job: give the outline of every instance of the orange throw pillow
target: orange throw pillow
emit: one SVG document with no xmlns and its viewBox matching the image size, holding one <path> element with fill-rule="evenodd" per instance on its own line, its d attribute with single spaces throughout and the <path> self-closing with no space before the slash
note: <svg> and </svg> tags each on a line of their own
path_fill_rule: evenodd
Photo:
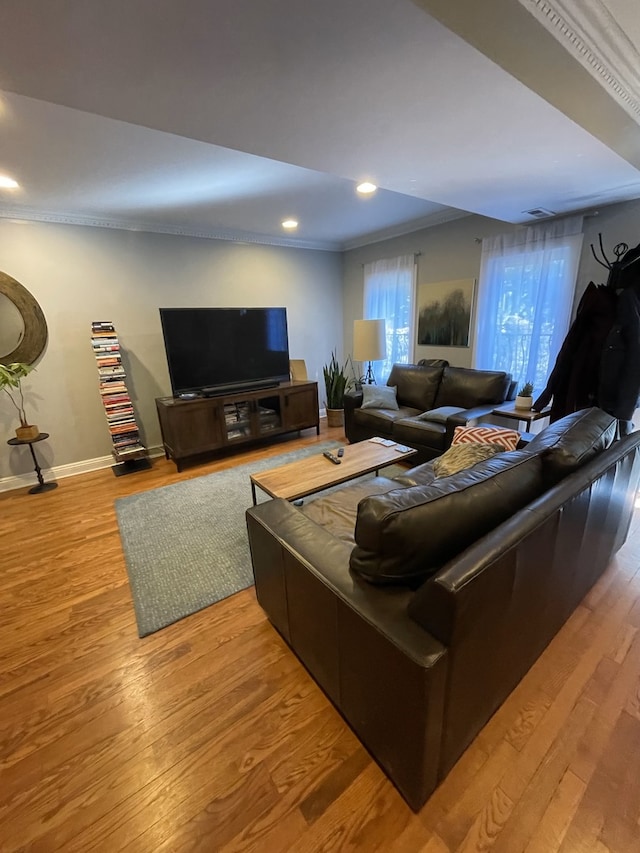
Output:
<svg viewBox="0 0 640 853">
<path fill-rule="evenodd" d="M 463 427 L 459 426 L 455 428 L 452 442 L 452 446 L 462 444 L 501 444 L 506 451 L 515 450 L 520 439 L 520 434 L 515 430 L 496 427 L 485 427 L 475 426 Z"/>
</svg>

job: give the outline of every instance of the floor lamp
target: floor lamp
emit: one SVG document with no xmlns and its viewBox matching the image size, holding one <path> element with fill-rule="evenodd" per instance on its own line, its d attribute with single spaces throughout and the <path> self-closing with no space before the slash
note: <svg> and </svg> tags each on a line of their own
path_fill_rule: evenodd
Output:
<svg viewBox="0 0 640 853">
<path fill-rule="evenodd" d="M 363 319 L 354 321 L 354 339 L 353 358 L 360 363 L 368 362 L 367 370 L 363 379 L 366 384 L 375 384 L 375 379 L 372 367 L 372 362 L 384 359 L 386 355 L 386 324 L 384 319 Z"/>
</svg>

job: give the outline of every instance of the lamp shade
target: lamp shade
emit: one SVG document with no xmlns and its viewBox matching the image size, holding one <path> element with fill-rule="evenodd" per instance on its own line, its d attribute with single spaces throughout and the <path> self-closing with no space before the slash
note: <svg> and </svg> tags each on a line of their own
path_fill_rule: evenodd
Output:
<svg viewBox="0 0 640 853">
<path fill-rule="evenodd" d="M 383 360 L 386 356 L 386 323 L 384 319 L 363 319 L 354 321 L 353 359 L 360 362 Z"/>
</svg>

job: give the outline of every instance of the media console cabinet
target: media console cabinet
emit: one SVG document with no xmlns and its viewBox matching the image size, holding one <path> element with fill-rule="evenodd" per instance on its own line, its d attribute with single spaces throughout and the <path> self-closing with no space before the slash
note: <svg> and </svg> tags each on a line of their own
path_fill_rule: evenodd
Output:
<svg viewBox="0 0 640 853">
<path fill-rule="evenodd" d="M 318 383 L 310 381 L 289 381 L 272 388 L 230 393 L 187 400 L 171 397 L 155 398 L 166 458 L 173 460 L 180 472 L 184 462 L 206 454 L 289 432 L 314 427 L 319 435 Z"/>
</svg>

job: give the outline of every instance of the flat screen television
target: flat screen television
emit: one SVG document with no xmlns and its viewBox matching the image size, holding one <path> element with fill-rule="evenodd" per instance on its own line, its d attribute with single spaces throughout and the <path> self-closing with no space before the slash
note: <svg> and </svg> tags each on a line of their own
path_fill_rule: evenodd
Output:
<svg viewBox="0 0 640 853">
<path fill-rule="evenodd" d="M 213 395 L 236 390 L 246 390 L 272 386 L 289 379 L 289 353 L 286 309 L 282 307 L 260 308 L 160 308 L 160 314 L 172 390 L 175 396 L 186 393 Z"/>
</svg>

